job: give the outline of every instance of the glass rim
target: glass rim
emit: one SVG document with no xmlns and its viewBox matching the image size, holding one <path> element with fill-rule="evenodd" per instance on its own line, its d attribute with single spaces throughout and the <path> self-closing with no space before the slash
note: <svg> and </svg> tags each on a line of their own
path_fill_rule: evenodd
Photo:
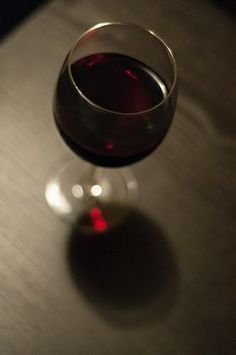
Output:
<svg viewBox="0 0 236 355">
<path fill-rule="evenodd" d="M 142 26 L 137 24 L 122 22 L 101 22 L 91 27 L 83 33 L 77 40 L 74 45 L 69 52 L 68 59 L 68 67 L 69 77 L 72 83 L 76 90 L 79 94 L 88 104 L 92 106 L 96 109 L 110 114 L 121 115 L 126 115 L 130 116 L 135 115 L 145 114 L 155 110 L 162 105 L 168 100 L 172 93 L 176 85 L 177 81 L 177 67 L 175 59 L 172 51 L 165 41 L 153 31 Z M 71 70 L 72 62 L 71 64 L 72 55 L 75 49 L 83 37 L 93 30 L 99 28 L 108 26 L 112 26 L 115 25 L 119 25 L 124 26 L 135 27 L 150 34 L 163 44 L 163 45 L 166 50 L 171 62 L 174 76 L 171 87 L 166 96 L 157 104 L 145 110 L 135 112 L 124 112 L 112 110 L 106 108 L 97 104 L 88 98 L 82 91 L 78 86 L 75 81 Z"/>
</svg>

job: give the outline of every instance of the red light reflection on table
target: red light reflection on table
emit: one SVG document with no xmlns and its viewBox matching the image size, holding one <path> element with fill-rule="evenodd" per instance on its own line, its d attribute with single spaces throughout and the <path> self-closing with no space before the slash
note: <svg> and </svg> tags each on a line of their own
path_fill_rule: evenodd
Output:
<svg viewBox="0 0 236 355">
<path fill-rule="evenodd" d="M 105 231 L 107 228 L 107 223 L 102 214 L 101 210 L 97 207 L 93 207 L 90 211 L 90 217 L 93 228 L 97 231 Z"/>
</svg>

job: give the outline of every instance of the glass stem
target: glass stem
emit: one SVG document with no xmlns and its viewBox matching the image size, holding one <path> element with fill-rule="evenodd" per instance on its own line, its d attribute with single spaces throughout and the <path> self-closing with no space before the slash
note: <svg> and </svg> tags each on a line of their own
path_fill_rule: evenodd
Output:
<svg viewBox="0 0 236 355">
<path fill-rule="evenodd" d="M 94 182 L 95 180 L 95 178 L 97 171 L 98 168 L 94 165 L 91 164 L 85 178 L 85 182 Z"/>
<path fill-rule="evenodd" d="M 95 203 L 98 197 L 100 196 L 102 189 L 99 183 L 103 173 L 103 169 L 94 165 L 90 165 L 90 166 L 82 182 L 81 183 L 84 193 L 84 197 L 87 201 L 90 205 L 91 204 Z"/>
</svg>

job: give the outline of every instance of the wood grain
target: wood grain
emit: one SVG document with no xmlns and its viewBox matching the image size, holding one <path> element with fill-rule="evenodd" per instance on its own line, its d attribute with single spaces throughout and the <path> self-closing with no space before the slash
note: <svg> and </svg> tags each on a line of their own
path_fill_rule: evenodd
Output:
<svg viewBox="0 0 236 355">
<path fill-rule="evenodd" d="M 0 247 L 0 353 L 4 355 L 60 354 L 105 355 L 157 355 L 234 355 L 233 328 L 235 321 L 233 310 L 233 283 L 235 279 L 235 139 L 236 135 L 235 106 L 235 20 L 211 2 L 187 0 L 169 1 L 108 0 L 94 1 L 59 0 L 51 3 L 32 16 L 2 43 L 0 49 Z M 54 126 L 51 109 L 52 93 L 60 65 L 70 47 L 84 30 L 98 22 L 112 20 L 139 23 L 158 32 L 174 50 L 178 62 L 180 85 L 178 105 L 174 121 L 168 136 L 159 149 L 148 158 L 133 167 L 139 181 L 140 193 L 137 209 L 131 221 L 115 234 L 111 234 L 112 243 L 90 249 L 85 242 L 78 242 L 78 259 L 73 241 L 74 231 L 51 213 L 44 200 L 44 188 L 48 178 L 71 154 L 62 142 Z M 125 288 L 117 296 L 106 288 L 100 289 L 99 276 L 108 269 L 107 280 L 115 287 Z M 95 254 L 98 270 L 88 269 L 87 260 L 91 260 Z M 122 235 L 120 245 L 113 235 Z M 108 257 L 109 251 L 113 253 L 114 259 Z M 133 278 L 136 292 L 132 293 Z M 117 258 L 116 247 L 122 257 Z M 149 281 L 151 272 L 153 283 Z"/>
</svg>

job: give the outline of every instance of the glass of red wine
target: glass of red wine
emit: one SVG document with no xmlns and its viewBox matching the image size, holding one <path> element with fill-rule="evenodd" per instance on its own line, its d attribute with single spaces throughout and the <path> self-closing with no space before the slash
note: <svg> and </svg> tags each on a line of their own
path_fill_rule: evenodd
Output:
<svg viewBox="0 0 236 355">
<path fill-rule="evenodd" d="M 80 220 L 80 226 L 98 231 L 103 231 L 111 226 L 121 218 L 127 206 L 132 202 L 136 194 L 137 184 L 131 170 L 127 166 L 144 158 L 160 145 L 170 126 L 176 106 L 177 90 L 176 86 L 177 74 L 175 60 L 171 51 L 162 39 L 151 31 L 134 24 L 118 23 L 101 23 L 86 31 L 79 39 L 66 57 L 61 69 L 54 93 L 53 111 L 56 125 L 63 139 L 72 151 L 83 160 L 75 159 L 62 168 L 55 177 L 50 180 L 46 187 L 46 200 L 55 213 L 71 221 Z"/>
</svg>

